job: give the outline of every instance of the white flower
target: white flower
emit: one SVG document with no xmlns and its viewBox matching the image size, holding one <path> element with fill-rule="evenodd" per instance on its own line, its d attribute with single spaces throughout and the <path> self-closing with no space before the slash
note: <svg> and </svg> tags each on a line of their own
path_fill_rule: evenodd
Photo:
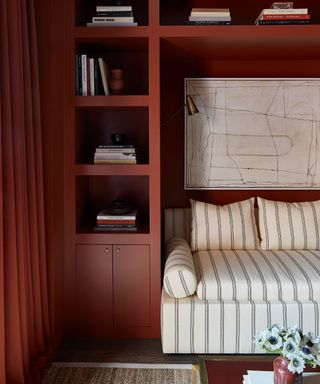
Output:
<svg viewBox="0 0 320 384">
<path fill-rule="evenodd" d="M 264 348 L 265 348 L 269 351 L 273 352 L 278 350 L 282 347 L 283 343 L 281 338 L 279 334 L 279 330 L 275 328 L 272 328 L 271 331 L 267 331 L 266 335 L 266 339 L 264 343 Z"/>
<path fill-rule="evenodd" d="M 305 365 L 304 359 L 300 356 L 299 355 L 295 355 L 290 361 L 288 367 L 289 370 L 294 373 L 296 372 L 299 373 L 303 372 Z"/>
<path fill-rule="evenodd" d="M 255 338 L 255 342 L 258 346 L 262 348 L 267 338 L 266 333 L 268 332 L 265 330 L 263 331 L 261 331 Z"/>
<path fill-rule="evenodd" d="M 293 358 L 297 353 L 298 349 L 298 344 L 296 344 L 295 340 L 291 338 L 291 339 L 286 340 L 283 344 L 283 355 L 289 359 Z"/>
<path fill-rule="evenodd" d="M 301 340 L 301 337 L 300 332 L 297 325 L 293 325 L 295 326 L 289 328 L 286 332 L 283 338 L 287 340 L 293 338 L 296 344 L 299 344 Z"/>
<path fill-rule="evenodd" d="M 313 354 L 312 350 L 306 345 L 303 347 L 302 347 L 299 353 L 302 358 L 310 361 L 314 361 L 315 360 L 315 356 Z"/>
</svg>

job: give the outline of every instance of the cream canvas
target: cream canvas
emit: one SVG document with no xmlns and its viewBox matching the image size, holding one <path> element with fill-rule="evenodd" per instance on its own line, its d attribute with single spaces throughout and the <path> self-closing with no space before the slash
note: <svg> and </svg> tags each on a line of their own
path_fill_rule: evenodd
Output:
<svg viewBox="0 0 320 384">
<path fill-rule="evenodd" d="M 320 187 L 319 150 L 320 94 L 320 79 L 185 79 L 185 95 L 191 95 L 199 110 L 197 114 L 185 117 L 185 189 L 244 188 L 267 188 L 286 189 L 290 188 L 309 189 Z"/>
</svg>

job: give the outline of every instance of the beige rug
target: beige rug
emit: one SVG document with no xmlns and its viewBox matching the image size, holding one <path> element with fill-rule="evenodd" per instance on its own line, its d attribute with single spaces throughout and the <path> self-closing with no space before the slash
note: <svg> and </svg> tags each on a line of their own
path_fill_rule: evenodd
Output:
<svg viewBox="0 0 320 384">
<path fill-rule="evenodd" d="M 200 384 L 198 367 L 190 365 L 176 365 L 132 364 L 81 363 L 54 363 L 46 374 L 43 384 L 136 384 Z"/>
</svg>

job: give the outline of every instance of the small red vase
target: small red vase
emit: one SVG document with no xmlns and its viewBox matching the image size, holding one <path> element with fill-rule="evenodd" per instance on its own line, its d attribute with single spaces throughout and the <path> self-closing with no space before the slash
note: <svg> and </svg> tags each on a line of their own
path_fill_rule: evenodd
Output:
<svg viewBox="0 0 320 384">
<path fill-rule="evenodd" d="M 111 94 L 118 95 L 123 93 L 124 86 L 123 71 L 122 69 L 113 69 L 111 71 L 110 88 Z"/>
<path fill-rule="evenodd" d="M 281 356 L 278 356 L 273 362 L 274 380 L 274 384 L 302 384 L 302 373 L 295 373 L 291 372 L 288 368 L 289 362 L 288 360 Z"/>
</svg>

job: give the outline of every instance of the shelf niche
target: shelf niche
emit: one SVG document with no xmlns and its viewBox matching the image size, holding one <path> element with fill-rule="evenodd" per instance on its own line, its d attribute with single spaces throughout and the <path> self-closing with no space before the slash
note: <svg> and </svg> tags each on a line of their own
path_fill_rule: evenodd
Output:
<svg viewBox="0 0 320 384">
<path fill-rule="evenodd" d="M 124 86 L 123 95 L 148 95 L 149 91 L 148 72 L 148 42 L 147 38 L 143 38 L 137 37 L 128 39 L 126 38 L 109 38 L 107 37 L 99 39 L 82 38 L 77 40 L 76 45 L 76 54 L 87 54 L 87 57 L 96 58 L 103 57 L 110 71 L 119 68 L 124 71 Z"/>
<path fill-rule="evenodd" d="M 149 224 L 150 220 L 149 207 L 149 176 L 76 176 L 76 233 L 106 233 L 110 234 L 119 233 L 149 233 Z M 113 200 L 123 200 L 131 207 L 138 210 L 139 220 L 138 232 L 95 232 L 94 228 L 96 224 L 96 216 L 102 209 L 111 204 Z"/>
<path fill-rule="evenodd" d="M 184 1 L 183 6 L 182 7 L 181 2 L 173 2 L 169 0 L 160 0 L 160 25 L 187 25 L 188 19 L 192 8 L 230 8 L 231 20 L 231 25 L 253 25 L 260 12 L 265 8 L 270 8 L 272 1 L 263 0 L 258 2 L 254 0 L 242 0 L 240 6 L 238 0 L 190 0 Z M 311 16 L 311 24 L 320 24 L 320 6 L 319 2 L 312 2 L 304 0 L 294 0 L 294 8 L 307 8 Z M 227 28 L 230 26 L 218 26 L 221 28 Z"/>
<path fill-rule="evenodd" d="M 115 4 L 111 1 L 103 1 L 102 4 L 98 2 L 89 2 L 85 0 L 79 0 L 74 3 L 76 3 L 75 10 L 76 8 L 75 19 L 75 26 L 86 26 L 87 22 L 91 22 L 93 16 L 96 16 L 96 5 L 113 5 Z M 130 4 L 126 3 L 125 5 L 132 5 L 132 8 L 134 16 L 134 21 L 138 23 L 138 26 L 148 26 L 148 0 L 134 0 L 129 2 Z M 89 28 L 95 28 L 94 26 Z M 134 28 L 133 26 L 129 28 Z"/>
<path fill-rule="evenodd" d="M 113 133 L 124 133 L 126 136 L 124 144 L 131 144 L 137 146 L 137 152 L 138 164 L 149 164 L 149 130 L 148 128 L 149 114 L 148 108 L 140 108 L 136 107 L 128 108 L 104 108 L 77 108 L 76 113 L 76 164 L 93 164 L 95 150 L 98 145 L 112 145 L 110 135 Z"/>
</svg>

